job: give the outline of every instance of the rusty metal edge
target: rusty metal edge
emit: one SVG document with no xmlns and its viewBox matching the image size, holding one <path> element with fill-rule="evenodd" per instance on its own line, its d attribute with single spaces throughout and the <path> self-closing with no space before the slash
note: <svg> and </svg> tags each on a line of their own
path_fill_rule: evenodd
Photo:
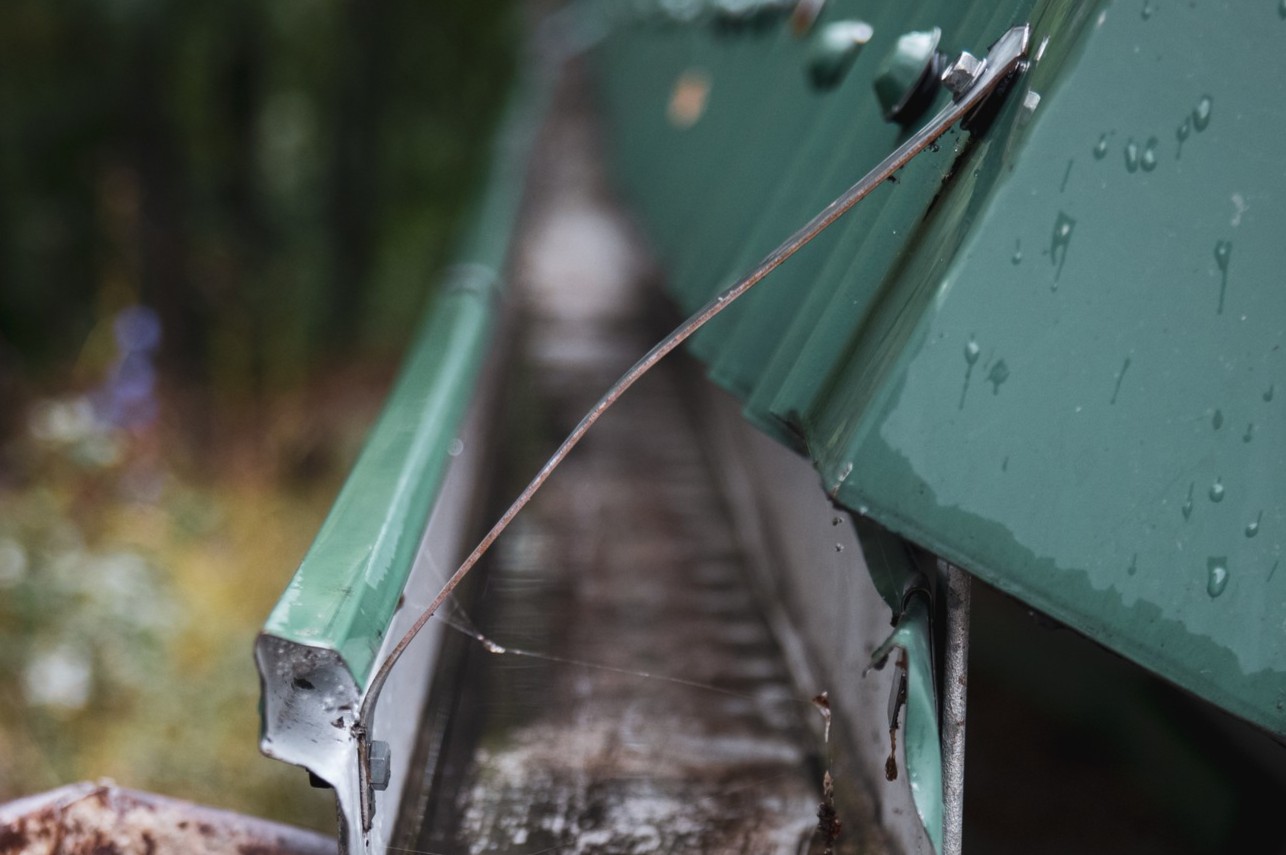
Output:
<svg viewBox="0 0 1286 855">
<path fill-rule="evenodd" d="M 169 852 L 251 855 L 334 855 L 338 848 L 335 839 L 296 827 L 181 800 L 119 787 L 109 781 L 77 783 L 0 805 L 0 855 L 35 855 L 41 853 L 112 855 L 150 855 Z"/>
</svg>

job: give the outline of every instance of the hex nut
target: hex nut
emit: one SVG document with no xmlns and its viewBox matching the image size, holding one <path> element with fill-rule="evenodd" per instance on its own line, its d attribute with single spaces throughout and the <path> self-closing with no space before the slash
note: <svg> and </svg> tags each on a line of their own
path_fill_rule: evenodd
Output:
<svg viewBox="0 0 1286 855">
<path fill-rule="evenodd" d="M 377 740 L 370 742 L 369 757 L 370 783 L 372 788 L 379 791 L 387 790 L 391 777 L 391 750 L 388 742 Z"/>
<path fill-rule="evenodd" d="M 982 73 L 985 63 L 965 50 L 942 74 L 941 81 L 945 88 L 952 93 L 953 97 L 959 98 L 969 89 Z"/>
</svg>

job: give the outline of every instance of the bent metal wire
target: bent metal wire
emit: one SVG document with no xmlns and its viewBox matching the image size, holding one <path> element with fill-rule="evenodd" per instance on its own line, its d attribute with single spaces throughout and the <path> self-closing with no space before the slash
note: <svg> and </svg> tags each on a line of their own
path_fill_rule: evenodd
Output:
<svg viewBox="0 0 1286 855">
<path fill-rule="evenodd" d="M 363 828 L 369 829 L 372 813 L 370 809 L 370 723 L 382 689 L 402 653 L 586 433 L 613 404 L 652 367 L 816 237 L 920 153 L 932 146 L 947 130 L 973 112 L 1014 74 L 1024 70 L 1030 39 L 1030 24 L 1011 28 L 994 43 L 985 59 L 976 64 L 968 63 L 971 80 L 960 80 L 961 61 L 948 68 L 953 100 L 917 132 L 761 260 L 748 274 L 714 297 L 644 355 L 602 395 L 462 563 L 379 665 L 361 704 L 355 735 L 358 741 L 359 775 L 361 783 Z"/>
</svg>

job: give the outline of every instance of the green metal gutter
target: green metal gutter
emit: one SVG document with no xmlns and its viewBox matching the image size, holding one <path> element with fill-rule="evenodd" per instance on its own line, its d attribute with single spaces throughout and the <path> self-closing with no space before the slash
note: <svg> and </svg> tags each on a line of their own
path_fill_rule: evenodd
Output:
<svg viewBox="0 0 1286 855">
<path fill-rule="evenodd" d="M 361 453 L 312 546 L 264 627 L 264 634 L 304 645 L 335 650 L 360 686 L 368 678 L 415 557 L 430 509 L 434 502 L 483 361 L 492 346 L 504 267 L 523 188 L 526 160 L 537 115 L 526 93 L 516 96 L 506 114 L 491 161 L 493 165 L 471 223 L 406 358 L 399 377 Z"/>
<path fill-rule="evenodd" d="M 256 641 L 255 656 L 261 679 L 261 750 L 268 756 L 303 767 L 336 790 L 341 852 L 386 852 L 410 770 L 419 712 L 440 646 L 440 624 L 419 635 L 384 688 L 385 705 L 360 718 L 382 648 L 390 635 L 405 632 L 406 614 L 440 582 L 431 571 L 462 559 L 469 531 L 472 488 L 486 465 L 482 434 L 490 421 L 491 383 L 482 381 L 500 371 L 504 345 L 497 335 L 503 308 L 503 285 L 536 131 L 543 119 L 553 82 L 549 73 L 533 73 L 515 90 L 496 134 L 487 177 L 476 208 L 408 354 L 388 400 L 324 524 Z M 405 590 L 413 571 L 419 581 L 414 590 Z M 380 782 L 372 775 L 379 754 Z"/>
</svg>

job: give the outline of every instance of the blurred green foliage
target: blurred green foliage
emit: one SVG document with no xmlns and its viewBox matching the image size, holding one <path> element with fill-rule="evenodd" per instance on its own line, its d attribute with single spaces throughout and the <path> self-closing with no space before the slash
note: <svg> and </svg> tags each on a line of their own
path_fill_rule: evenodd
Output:
<svg viewBox="0 0 1286 855">
<path fill-rule="evenodd" d="M 333 798 L 308 787 L 300 770 L 260 757 L 256 746 L 258 683 L 250 653 L 252 639 L 319 525 L 383 393 L 390 366 L 421 314 L 490 150 L 487 137 L 511 81 L 519 22 L 511 0 L 5 0 L 0 3 L 0 801 L 83 778 L 111 776 L 125 784 L 333 831 Z M 94 393 L 121 365 L 113 325 L 133 303 L 154 308 L 161 324 L 159 418 L 127 428 L 105 421 Z"/>
<path fill-rule="evenodd" d="M 218 391 L 265 393 L 300 380 L 313 367 L 371 349 L 386 356 L 405 340 L 449 247 L 454 225 L 483 164 L 484 141 L 512 72 L 517 23 L 512 0 L 6 0 L 0 7 L 0 372 L 30 376 L 66 366 L 77 358 L 97 320 L 135 301 L 159 311 L 164 331 L 162 371 L 181 380 L 212 381 Z"/>
<path fill-rule="evenodd" d="M 109 777 L 125 785 L 334 833 L 333 794 L 309 788 L 302 770 L 263 757 L 257 749 L 258 680 L 250 653 L 252 639 L 321 518 L 334 488 L 333 480 L 288 493 L 270 479 L 230 477 L 193 483 L 133 450 L 111 466 L 86 465 L 62 449 L 43 441 L 32 448 L 40 483 L 22 490 L 0 490 L 0 802 L 76 781 Z"/>
</svg>

